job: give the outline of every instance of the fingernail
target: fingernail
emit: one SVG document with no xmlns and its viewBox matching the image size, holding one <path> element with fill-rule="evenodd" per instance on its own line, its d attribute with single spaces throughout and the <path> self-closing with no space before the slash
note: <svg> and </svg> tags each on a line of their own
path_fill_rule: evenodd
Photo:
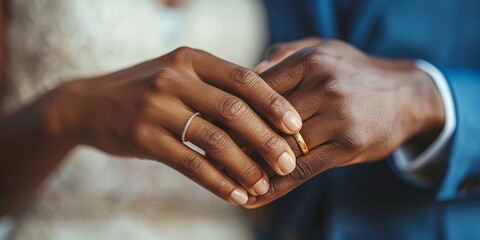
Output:
<svg viewBox="0 0 480 240">
<path fill-rule="evenodd" d="M 246 193 L 239 189 L 235 189 L 231 194 L 230 197 L 236 204 L 241 205 L 245 205 L 247 203 L 248 199 L 248 197 Z"/>
<path fill-rule="evenodd" d="M 282 120 L 284 124 L 289 130 L 293 132 L 297 132 L 301 129 L 302 125 L 302 121 L 298 118 L 298 116 L 291 111 L 287 111 L 284 115 Z"/>
<path fill-rule="evenodd" d="M 293 158 L 287 152 L 283 152 L 280 156 L 278 160 L 279 167 L 284 176 L 292 172 L 295 168 L 295 162 Z"/>
<path fill-rule="evenodd" d="M 254 71 L 257 71 L 262 69 L 266 67 L 269 63 L 269 61 L 268 60 L 264 60 L 260 62 L 254 69 Z"/>
<path fill-rule="evenodd" d="M 268 190 L 269 189 L 269 185 L 266 179 L 262 178 L 255 184 L 254 184 L 253 189 L 258 195 L 262 195 L 265 194 Z"/>
</svg>

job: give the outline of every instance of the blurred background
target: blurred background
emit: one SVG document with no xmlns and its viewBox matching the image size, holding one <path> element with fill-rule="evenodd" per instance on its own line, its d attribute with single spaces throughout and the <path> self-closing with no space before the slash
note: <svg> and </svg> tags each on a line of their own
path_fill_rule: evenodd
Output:
<svg viewBox="0 0 480 240">
<path fill-rule="evenodd" d="M 8 113 L 24 106 L 45 92 L 69 80 L 109 73 L 164 54 L 180 46 L 188 46 L 205 50 L 232 62 L 252 68 L 261 57 L 267 41 L 265 16 L 260 2 L 253 0 L 117 0 L 113 1 L 97 0 L 9 0 L 8 4 L 7 39 L 8 58 L 7 75 L 6 96 L 2 110 Z M 16 220 L 11 239 L 60 239 L 64 240 L 85 239 L 224 239 L 236 240 L 252 238 L 252 230 L 241 208 L 229 205 L 174 171 L 153 161 L 137 161 L 110 156 L 91 148 L 80 146 L 70 153 L 56 173 L 52 174 L 34 202 L 20 218 Z"/>
</svg>

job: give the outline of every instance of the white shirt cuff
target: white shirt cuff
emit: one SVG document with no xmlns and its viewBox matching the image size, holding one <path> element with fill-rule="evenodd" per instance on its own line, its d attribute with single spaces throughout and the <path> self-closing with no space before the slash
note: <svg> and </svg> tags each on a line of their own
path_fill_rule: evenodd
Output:
<svg viewBox="0 0 480 240">
<path fill-rule="evenodd" d="M 446 160 L 447 157 L 442 155 L 449 146 L 449 142 L 456 128 L 456 118 L 453 98 L 447 82 L 443 74 L 433 65 L 423 60 L 418 59 L 414 62 L 418 68 L 428 74 L 434 82 L 439 92 L 443 102 L 443 106 L 445 114 L 445 120 L 443 129 L 434 142 L 419 154 L 416 156 L 410 152 L 407 146 L 402 146 L 393 153 L 393 159 L 396 166 L 399 170 L 406 174 L 411 173 L 418 172 L 425 168 L 441 161 Z"/>
</svg>

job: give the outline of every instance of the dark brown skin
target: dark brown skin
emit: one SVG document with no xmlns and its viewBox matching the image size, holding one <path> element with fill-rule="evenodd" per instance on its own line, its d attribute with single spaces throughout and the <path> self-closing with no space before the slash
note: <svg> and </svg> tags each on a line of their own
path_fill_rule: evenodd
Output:
<svg viewBox="0 0 480 240">
<path fill-rule="evenodd" d="M 82 144 L 90 145 L 112 154 L 152 159 L 163 163 L 177 170 L 218 196 L 233 204 L 244 205 L 247 200 L 247 193 L 253 196 L 263 194 L 268 190 L 268 177 L 259 165 L 244 153 L 222 129 L 204 119 L 220 123 L 248 142 L 254 147 L 278 174 L 285 175 L 293 170 L 295 156 L 286 141 L 267 125 L 249 106 L 254 106 L 255 111 L 259 112 L 274 126 L 288 135 L 299 129 L 292 129 L 291 121 L 300 118 L 293 106 L 276 92 L 262 79 L 251 70 L 222 60 L 202 51 L 186 48 L 180 48 L 167 55 L 116 73 L 101 77 L 71 82 L 54 90 L 33 104 L 13 115 L 0 119 L 0 215 L 20 209 L 32 195 L 48 174 L 52 172 L 65 154 L 75 146 Z M 185 138 L 205 150 L 208 158 L 198 154 L 181 143 L 180 138 L 187 119 L 196 111 L 203 113 L 201 117 L 194 118 Z M 285 153 L 292 157 L 293 167 L 286 172 L 280 167 L 279 156 Z"/>
<path fill-rule="evenodd" d="M 112 154 L 154 159 L 176 169 L 226 201 L 241 205 L 246 203 L 237 195 L 250 195 L 246 208 L 255 208 L 266 204 L 282 196 L 312 177 L 334 167 L 374 161 L 385 157 L 408 139 L 435 136 L 442 127 L 444 119 L 441 100 L 432 80 L 409 61 L 387 60 L 367 56 L 345 43 L 313 38 L 275 46 L 267 56 L 268 61 L 257 68 L 261 77 L 247 69 L 222 60 L 204 52 L 187 48 L 181 48 L 165 56 L 107 76 L 76 81 L 57 88 L 29 106 L 12 115 L 0 118 L 0 216 L 21 210 L 43 181 L 55 168 L 72 148 L 81 144 L 90 145 Z M 204 118 L 195 118 L 187 134 L 187 139 L 207 151 L 207 157 L 197 154 L 182 144 L 179 139 L 186 121 L 197 110 Z M 304 122 L 301 133 L 312 152 L 303 157 L 295 141 L 289 135 L 301 128 L 301 124 L 292 124 L 300 115 Z M 263 169 L 240 149 L 232 137 L 238 142 L 247 142 L 269 166 Z M 279 156 L 290 155 L 293 161 L 299 156 L 296 169 L 290 174 L 293 168 L 280 168 Z M 261 119 L 283 132 L 283 138 Z M 266 171 L 273 169 L 276 174 L 269 181 Z M 257 189 L 259 183 L 264 183 L 263 187 Z M 253 110 L 263 115 L 258 116 Z"/>
<path fill-rule="evenodd" d="M 310 149 L 310 153 L 303 156 L 294 139 L 290 135 L 285 137 L 297 156 L 297 167 L 289 176 L 273 176 L 270 180 L 270 188 L 266 195 L 250 198 L 246 208 L 256 208 L 266 204 L 284 195 L 314 176 L 329 169 L 354 164 L 371 162 L 384 158 L 406 141 L 412 138 L 423 138 L 427 136 L 436 136 L 443 127 L 444 119 L 443 105 L 439 94 L 432 80 L 427 74 L 417 69 L 412 62 L 404 60 L 389 60 L 367 56 L 347 43 L 312 38 L 274 46 L 267 56 L 267 60 L 257 67 L 257 71 L 276 91 L 285 96 L 300 114 L 303 120 L 303 126 L 300 132 Z"/>
</svg>

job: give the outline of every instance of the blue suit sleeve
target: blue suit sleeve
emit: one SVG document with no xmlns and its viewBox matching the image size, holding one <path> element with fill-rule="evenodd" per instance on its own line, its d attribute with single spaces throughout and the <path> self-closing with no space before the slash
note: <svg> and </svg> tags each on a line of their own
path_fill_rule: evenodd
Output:
<svg viewBox="0 0 480 240">
<path fill-rule="evenodd" d="M 453 96 L 455 104 L 457 123 L 457 127 L 452 139 L 451 143 L 449 156 L 443 179 L 438 192 L 437 198 L 440 200 L 446 200 L 470 196 L 471 195 L 480 195 L 480 72 L 471 70 L 460 70 L 442 69 L 450 86 Z"/>
</svg>

